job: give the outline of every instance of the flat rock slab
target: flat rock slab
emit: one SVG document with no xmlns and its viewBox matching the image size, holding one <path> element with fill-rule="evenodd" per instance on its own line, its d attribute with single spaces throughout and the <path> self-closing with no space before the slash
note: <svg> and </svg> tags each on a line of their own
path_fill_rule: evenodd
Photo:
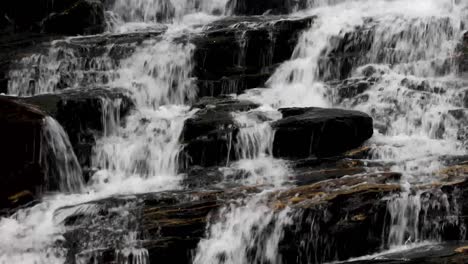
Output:
<svg viewBox="0 0 468 264">
<path fill-rule="evenodd" d="M 284 118 L 273 123 L 273 127 L 276 131 L 274 142 L 273 150 L 275 157 L 292 158 L 305 158 L 312 155 L 319 156 L 330 156 L 337 155 L 346 151 L 357 147 L 363 143 L 373 135 L 373 121 L 371 117 L 364 113 L 356 111 L 337 109 L 311 108 L 285 108 L 280 110 Z"/>
</svg>

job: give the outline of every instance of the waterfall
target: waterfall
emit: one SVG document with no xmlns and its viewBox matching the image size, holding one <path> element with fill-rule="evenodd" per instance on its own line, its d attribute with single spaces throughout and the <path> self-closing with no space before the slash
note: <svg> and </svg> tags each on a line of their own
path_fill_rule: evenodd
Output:
<svg viewBox="0 0 468 264">
<path fill-rule="evenodd" d="M 94 149 L 93 165 L 98 171 L 92 179 L 94 187 L 108 189 L 115 183 L 126 188 L 132 180 L 148 179 L 153 182 L 153 188 L 177 188 L 178 183 L 181 179 L 178 175 L 179 154 L 182 148 L 179 139 L 182 132 L 184 121 L 194 113 L 184 104 L 190 102 L 196 96 L 196 87 L 191 77 L 193 45 L 189 44 L 176 44 L 170 39 L 145 43 L 128 58 L 120 62 L 121 67 L 118 71 L 118 76 L 111 85 L 117 87 L 122 87 L 129 90 L 137 108 L 135 112 L 126 119 L 125 127 L 118 128 L 113 135 L 100 139 Z M 144 189 L 150 189 L 146 185 Z"/>
<path fill-rule="evenodd" d="M 219 213 L 221 218 L 211 225 L 208 229 L 208 238 L 200 242 L 197 250 L 197 254 L 194 259 L 194 264 L 236 263 L 234 264 L 249 263 L 279 263 L 277 249 L 280 241 L 283 235 L 283 227 L 293 224 L 287 208 L 278 213 L 273 212 L 269 207 L 265 206 L 264 197 L 265 196 L 261 195 L 248 201 L 247 204 L 232 204 L 222 209 Z"/>
<path fill-rule="evenodd" d="M 115 0 L 108 3 L 108 32 L 92 36 L 64 38 L 39 47 L 37 52 L 11 63 L 8 75 L 8 93 L 21 99 L 43 95 L 97 88 L 109 91 L 121 90 L 134 106 L 125 116 L 121 116 L 122 98 L 100 98 L 102 131 L 91 131 L 93 139 L 89 179 L 84 183 L 83 173 L 65 130 L 51 117 L 45 118 L 41 144 L 41 163 L 46 175 L 46 190 L 59 190 L 61 193 L 47 194 L 34 206 L 17 210 L 13 215 L 0 218 L 0 263 L 99 263 L 110 253 L 118 264 L 147 264 L 156 258 L 151 250 L 169 236 L 181 236 L 178 229 L 163 233 L 164 224 L 178 226 L 205 225 L 205 234 L 183 234 L 183 243 L 191 244 L 192 263 L 282 263 L 285 233 L 298 222 L 311 228 L 297 247 L 304 251 L 298 253 L 318 263 L 331 260 L 339 255 L 332 246 L 333 237 L 317 237 L 333 216 L 328 215 L 326 204 L 343 193 L 371 185 L 384 185 L 392 190 L 377 198 L 382 204 L 385 214 L 381 240 L 380 250 L 396 250 L 402 247 L 443 241 L 442 234 L 446 228 L 456 226 L 461 230 L 460 241 L 466 236 L 456 192 L 449 194 L 436 188 L 442 181 L 440 171 L 447 166 L 443 158 L 467 155 L 466 115 L 454 111 L 466 109 L 467 79 L 461 75 L 457 59 L 458 47 L 468 24 L 468 4 L 461 0 L 312 0 L 290 1 L 290 13 L 279 16 L 238 17 L 232 15 L 234 5 L 242 2 L 223 0 Z M 287 107 L 316 107 L 358 110 L 372 115 L 375 134 L 366 144 L 370 151 L 364 159 L 354 160 L 347 156 L 346 163 L 335 165 L 352 184 L 339 186 L 327 177 L 328 164 L 317 166 L 311 174 L 319 174 L 325 187 L 313 185 L 309 191 L 294 180 L 295 167 L 321 161 L 320 157 L 310 156 L 300 160 L 288 160 L 275 157 L 275 124 L 287 117 L 280 113 Z M 183 148 L 181 138 L 187 120 L 198 118 L 199 81 L 195 75 L 203 71 L 205 60 L 198 52 L 200 38 L 212 37 L 202 49 L 226 40 L 231 41 L 239 48 L 231 58 L 219 52 L 219 60 L 229 60 L 228 69 L 235 77 L 232 81 L 226 72 L 207 73 L 206 82 L 219 82 L 224 92 L 238 92 L 239 82 L 274 72 L 261 87 L 250 87 L 242 94 L 225 96 L 231 100 L 241 100 L 255 106 L 244 111 L 233 110 L 226 116 L 232 120 L 223 129 L 199 137 L 202 145 L 213 139 L 228 142 L 227 162 L 206 169 L 196 165 L 186 171 L 180 165 Z M 276 63 L 276 29 L 260 30 L 259 26 L 289 19 L 311 18 L 310 26 L 293 37 L 296 43 L 290 59 Z M 254 66 L 249 59 L 250 29 L 273 44 Z M 206 186 L 189 188 L 183 184 L 190 175 L 191 169 L 200 169 Z M 153 206 L 158 214 L 175 213 L 178 218 L 161 220 L 154 215 L 154 222 L 144 220 L 145 206 Z M 196 220 L 184 219 L 183 210 L 192 210 L 191 203 L 200 202 L 206 214 L 195 212 Z M 393 172 L 401 177 L 382 182 L 367 177 L 374 176 Z M 219 125 L 216 116 L 196 128 L 203 132 Z M 347 214 L 338 221 L 356 223 L 369 216 Z M 68 236 L 73 231 L 75 236 L 87 236 L 74 245 Z M 291 188 L 297 188 L 295 197 L 279 197 Z M 310 215 L 302 215 L 301 206 L 304 199 L 307 203 Z M 347 175 L 348 169 L 363 169 L 358 175 Z M 147 235 L 142 228 L 151 228 L 155 234 Z M 144 200 L 153 194 L 162 195 L 152 200 Z M 310 197 L 302 197 L 304 191 L 314 192 Z M 215 105 L 205 105 L 205 109 L 217 109 Z M 314 203 L 323 198 L 317 211 Z M 213 174 L 221 179 L 211 183 Z M 361 168 L 352 168 L 356 163 L 363 164 Z"/>
<path fill-rule="evenodd" d="M 58 189 L 63 192 L 80 192 L 84 185 L 82 171 L 66 133 L 57 121 L 50 117 L 46 117 L 44 121 L 44 126 L 42 131 L 41 148 L 41 162 L 44 169 L 46 178 L 45 180 L 47 188 L 45 189 Z"/>
<path fill-rule="evenodd" d="M 207 15 L 222 15 L 226 13 L 226 8 L 227 0 L 146 0 L 116 0 L 111 10 L 115 14 L 124 22 L 144 22 L 148 23 L 167 22 L 173 21 L 176 23 L 182 20 L 184 16 L 196 13 L 203 13 Z"/>
<path fill-rule="evenodd" d="M 405 192 L 387 203 L 391 218 L 389 239 L 384 243 L 391 247 L 435 238 L 434 233 L 423 236 L 419 233 L 421 226 L 431 226 L 431 219 L 419 219 L 423 209 L 429 201 L 421 202 L 420 198 L 409 193 L 413 184 L 434 182 L 433 172 L 443 168 L 438 158 L 444 155 L 461 155 L 466 153 L 450 126 L 444 120 L 449 109 L 455 109 L 461 106 L 456 99 L 458 87 L 463 87 L 463 80 L 457 79 L 454 64 L 449 60 L 456 51 L 457 44 L 462 35 L 462 14 L 452 6 L 461 4 L 450 1 L 308 1 L 311 6 L 319 7 L 308 12 L 318 16 L 309 30 L 301 35 L 291 60 L 282 63 L 267 83 L 267 89 L 254 89 L 246 91 L 240 98 L 247 99 L 276 108 L 290 106 L 343 107 L 357 109 L 371 114 L 378 123 L 386 128 L 373 139 L 376 148 L 372 152 L 373 157 L 379 160 L 396 163 L 392 169 L 403 172 L 402 185 Z M 335 93 L 326 81 L 332 78 L 360 77 L 368 67 L 375 69 L 371 74 L 378 81 L 358 99 L 347 99 L 339 105 Z M 369 25 L 371 34 L 362 34 L 368 39 L 352 39 L 356 43 L 363 43 L 363 55 L 350 65 L 351 69 L 344 77 L 339 69 L 347 69 L 327 59 L 339 47 L 339 40 L 351 36 L 353 32 Z M 213 226 L 209 235 L 210 239 L 222 241 L 227 228 L 221 229 Z M 419 95 L 405 83 L 413 81 L 425 85 L 423 95 Z M 220 249 L 217 254 L 209 253 L 213 256 L 242 256 L 233 249 L 227 253 Z M 199 248 L 196 259 L 202 259 L 212 248 Z M 237 263 L 237 259 L 219 258 L 211 263 Z M 228 228 L 235 228 L 234 218 L 225 222 L 233 224 Z M 437 88 L 442 86 L 446 89 L 443 93 L 437 92 Z M 440 136 L 442 123 L 446 130 Z M 246 241 L 255 241 L 254 235 Z"/>
</svg>

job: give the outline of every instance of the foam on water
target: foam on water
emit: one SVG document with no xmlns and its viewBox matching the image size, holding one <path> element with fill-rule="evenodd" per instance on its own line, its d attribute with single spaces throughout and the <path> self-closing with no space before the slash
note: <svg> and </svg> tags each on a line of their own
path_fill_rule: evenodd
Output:
<svg viewBox="0 0 468 264">
<path fill-rule="evenodd" d="M 234 203 L 222 209 L 219 213 L 220 219 L 213 223 L 208 228 L 208 238 L 204 239 L 199 243 L 196 256 L 193 263 L 200 264 L 231 263 L 241 264 L 246 263 L 277 263 L 278 257 L 277 247 L 283 235 L 283 228 L 292 224 L 288 209 L 277 212 L 272 211 L 270 207 L 266 206 L 264 200 L 266 198 L 265 193 L 246 201 L 240 201 L 240 204 Z"/>
</svg>

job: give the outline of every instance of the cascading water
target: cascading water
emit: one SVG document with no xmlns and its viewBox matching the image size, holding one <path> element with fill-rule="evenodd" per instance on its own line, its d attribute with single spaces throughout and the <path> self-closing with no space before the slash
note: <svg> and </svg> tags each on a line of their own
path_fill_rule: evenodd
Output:
<svg viewBox="0 0 468 264">
<path fill-rule="evenodd" d="M 45 172 L 47 189 L 57 189 L 63 192 L 79 192 L 84 186 L 82 171 L 66 133 L 57 121 L 50 117 L 46 117 L 44 123 L 44 127 L 41 142 L 41 159 Z"/>
<path fill-rule="evenodd" d="M 184 122 L 193 112 L 183 104 L 192 101 L 196 93 L 195 86 L 190 74 L 192 68 L 191 55 L 193 48 L 190 44 L 176 44 L 169 39 L 156 42 L 150 42 L 146 43 L 127 59 L 121 62 L 122 68 L 118 72 L 119 77 L 114 80 L 111 85 L 117 87 L 123 87 L 131 93 L 137 108 L 137 112 L 127 118 L 125 127 L 117 130 L 113 136 L 101 138 L 94 150 L 93 166 L 99 170 L 92 179 L 95 187 L 100 188 L 108 188 L 113 181 L 127 187 L 133 179 L 160 179 L 151 187 L 164 186 L 168 189 L 177 187 L 180 178 L 176 176 L 178 172 L 179 153 L 181 149 L 179 141 Z M 147 58 L 148 54 L 155 54 L 155 56 Z"/>
<path fill-rule="evenodd" d="M 437 221 L 450 222 L 450 213 L 434 222 L 426 218 L 420 223 L 421 208 L 431 205 L 431 200 L 421 201 L 420 197 L 411 193 L 412 184 L 434 182 L 435 173 L 442 168 L 440 157 L 446 155 L 466 155 L 466 150 L 457 139 L 457 123 L 446 120 L 449 110 L 463 107 L 457 98 L 460 89 L 466 86 L 466 81 L 458 79 L 456 67 L 452 59 L 463 33 L 466 4 L 459 1 L 314 1 L 308 4 L 322 7 L 304 12 L 318 16 L 309 30 L 302 34 L 291 60 L 282 64 L 268 82 L 268 88 L 250 90 L 240 97 L 278 108 L 288 106 L 330 106 L 350 108 L 370 113 L 383 129 L 374 137 L 372 155 L 374 159 L 395 164 L 391 170 L 403 172 L 402 185 L 405 192 L 399 196 L 390 199 L 388 206 L 391 217 L 389 236 L 386 246 L 398 246 L 410 242 L 420 242 L 426 239 L 436 239 L 439 228 L 424 235 L 418 233 L 421 228 Z M 333 60 L 327 60 L 339 46 L 339 41 L 363 27 L 370 27 L 371 34 L 360 34 L 364 39 L 351 39 L 355 43 L 360 43 L 367 48 L 357 60 L 348 65 L 350 78 L 362 77 L 369 68 L 373 69 L 372 77 L 377 81 L 355 99 L 339 99 L 326 80 L 337 78 L 347 78 L 339 70 L 343 65 L 334 64 Z M 217 226 L 213 225 L 210 230 L 210 239 L 223 239 Z M 423 92 L 407 86 L 411 82 L 423 84 Z M 201 259 L 209 249 L 199 248 L 196 259 Z M 237 263 L 230 259 L 226 261 L 217 260 L 213 263 Z M 451 208 L 448 203 L 439 208 Z M 220 249 L 218 253 L 224 256 L 225 252 Z M 442 93 L 437 87 L 444 87 Z"/>
<path fill-rule="evenodd" d="M 241 179 L 235 176 L 236 183 L 265 190 L 261 193 L 231 203 L 211 216 L 205 238 L 199 243 L 193 259 L 194 263 L 280 263 L 278 247 L 285 227 L 293 224 L 291 208 L 271 210 L 270 195 L 288 184 L 289 169 L 287 162 L 273 157 L 273 144 L 275 133 L 271 123 L 281 118 L 279 107 L 334 107 L 360 110 L 374 116 L 376 134 L 368 144 L 371 148 L 369 159 L 389 166 L 391 170 L 402 173 L 401 184 L 403 193 L 386 197 L 390 221 L 383 249 L 412 243 L 439 239 L 438 234 L 444 225 L 457 223 L 458 204 L 442 194 L 426 197 L 414 188 L 419 185 L 439 182 L 436 172 L 443 168 L 441 157 L 467 154 L 466 143 L 460 140 L 461 124 L 451 112 L 464 107 L 459 94 L 468 87 L 467 81 L 459 77 L 454 60 L 458 44 L 468 21 L 467 3 L 455 0 L 310 0 L 293 7 L 295 17 L 316 16 L 309 29 L 301 33 L 291 59 L 281 64 L 267 82 L 267 87 L 248 90 L 237 98 L 251 100 L 261 105 L 258 109 L 232 114 L 239 131 L 231 141 L 237 160 L 228 162 L 223 170 L 227 179 L 241 172 Z M 82 173 L 63 129 L 52 119 L 46 118 L 45 138 L 54 159 L 60 162 L 55 166 L 46 166 L 64 193 L 83 191 L 79 194 L 61 194 L 44 198 L 43 202 L 29 209 L 19 210 L 13 217 L 0 219 L 0 235 L 5 238 L 0 243 L 0 263 L 65 263 L 68 253 L 60 247 L 65 229 L 63 220 L 71 216 L 84 216 L 82 226 L 101 224 L 110 230 L 119 225 L 126 225 L 125 234 L 109 241 L 99 233 L 75 257 L 76 263 L 88 263 L 99 255 L 99 246 L 121 241 L 116 252 L 118 263 L 149 263 L 149 252 L 140 245 L 141 240 L 125 206 L 112 209 L 117 222 L 93 222 L 100 211 L 79 204 L 115 195 L 181 189 L 183 177 L 179 172 L 180 137 L 185 121 L 197 112 L 188 106 L 196 97 L 196 81 L 192 75 L 195 46 L 181 36 L 203 30 L 203 24 L 230 13 L 227 0 L 116 0 L 109 11 L 113 14 L 114 32 L 144 31 L 153 32 L 160 31 L 166 26 L 156 27 L 157 23 L 168 23 L 166 33 L 150 39 L 129 44 L 103 46 L 99 53 L 90 46 L 85 51 L 101 54 L 90 59 L 75 52 L 80 39 L 70 39 L 54 42 L 46 55 L 34 55 L 17 62 L 10 72 L 9 95 L 29 96 L 91 86 L 103 86 L 110 89 L 121 88 L 128 91 L 136 107 L 123 121 L 119 116 L 120 100 L 102 100 L 104 131 L 93 149 L 92 165 L 95 172 L 86 187 L 82 181 Z M 365 80 L 370 84 L 351 98 L 342 97 L 332 81 Z M 238 67 L 246 66 L 246 33 L 235 35 L 241 50 L 234 62 Z M 357 57 L 343 64 L 333 58 L 341 52 L 359 53 Z M 435 219 L 425 216 L 433 210 L 440 211 L 439 218 Z M 265 58 L 263 64 L 269 64 L 273 58 Z M 344 45 L 346 41 L 358 49 Z"/>
</svg>

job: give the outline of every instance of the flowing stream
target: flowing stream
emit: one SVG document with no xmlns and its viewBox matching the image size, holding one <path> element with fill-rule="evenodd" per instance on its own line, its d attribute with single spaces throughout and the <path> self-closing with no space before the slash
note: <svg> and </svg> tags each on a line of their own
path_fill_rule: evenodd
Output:
<svg viewBox="0 0 468 264">
<path fill-rule="evenodd" d="M 276 212 L 269 208 L 267 198 L 271 192 L 292 185 L 288 177 L 292 171 L 287 162 L 273 157 L 274 121 L 281 118 L 280 107 L 332 107 L 360 110 L 374 117 L 375 134 L 366 144 L 372 148 L 369 160 L 388 164 L 391 171 L 402 173 L 402 193 L 388 198 L 389 231 L 382 248 L 393 249 L 409 244 L 436 241 L 441 227 L 431 219 L 421 219 L 420 215 L 429 207 L 438 208 L 450 215 L 459 208 L 442 194 L 435 200 L 427 199 L 411 187 L 420 184 L 434 184 L 440 180 L 436 173 L 444 168 L 442 157 L 467 155 L 468 140 L 460 138 L 460 121 L 451 113 L 464 107 L 459 95 L 468 88 L 468 80 L 458 76 L 458 68 L 453 58 L 468 23 L 468 4 L 462 0 L 304 0 L 306 8 L 292 7 L 293 17 L 317 16 L 309 28 L 301 33 L 291 58 L 279 65 L 264 87 L 251 89 L 236 97 L 259 103 L 260 107 L 249 112 L 233 113 L 233 117 L 240 129 L 232 148 L 240 160 L 226 163 L 224 178 L 245 186 L 262 186 L 262 192 L 231 203 L 217 212 L 206 228 L 206 236 L 199 244 L 193 257 L 193 263 L 280 263 L 278 247 L 284 228 L 293 224 L 293 215 L 288 208 Z M 91 166 L 95 173 L 86 185 L 81 177 L 82 172 L 64 131 L 55 120 L 48 118 L 44 145 L 49 145 L 46 158 L 55 158 L 56 164 L 47 171 L 49 177 L 58 181 L 62 193 L 46 195 L 42 202 L 7 218 L 0 218 L 0 263 L 64 263 L 68 253 L 60 245 L 65 229 L 55 211 L 61 208 L 112 196 L 185 189 L 179 168 L 183 146 L 179 141 L 185 121 L 198 112 L 190 106 L 197 98 L 197 83 L 193 75 L 195 46 L 180 37 L 201 32 L 209 22 L 231 15 L 229 0 L 117 0 L 109 11 L 110 29 L 102 36 L 167 29 L 160 37 L 126 45 L 129 54 L 119 59 L 112 58 L 113 45 L 102 47 L 105 51 L 91 62 L 85 61 L 71 47 L 76 37 L 53 42 L 47 54 L 36 54 L 18 61 L 10 72 L 9 95 L 30 96 L 89 86 L 125 89 L 129 94 L 136 107 L 124 120 L 115 112 L 120 103 L 103 101 L 106 130 L 93 149 Z M 372 83 L 360 95 L 342 99 L 329 80 L 341 79 L 343 64 L 326 58 L 335 52 L 346 37 L 364 49 L 359 59 L 348 63 L 348 79 L 373 79 Z M 121 263 L 149 263 L 147 250 L 134 246 L 134 230 L 127 230 L 128 248 L 120 249 Z M 85 256 L 77 256 L 77 263 L 88 263 Z M 238 65 L 245 60 L 241 52 Z M 100 241 L 90 245 L 98 249 Z"/>
</svg>

